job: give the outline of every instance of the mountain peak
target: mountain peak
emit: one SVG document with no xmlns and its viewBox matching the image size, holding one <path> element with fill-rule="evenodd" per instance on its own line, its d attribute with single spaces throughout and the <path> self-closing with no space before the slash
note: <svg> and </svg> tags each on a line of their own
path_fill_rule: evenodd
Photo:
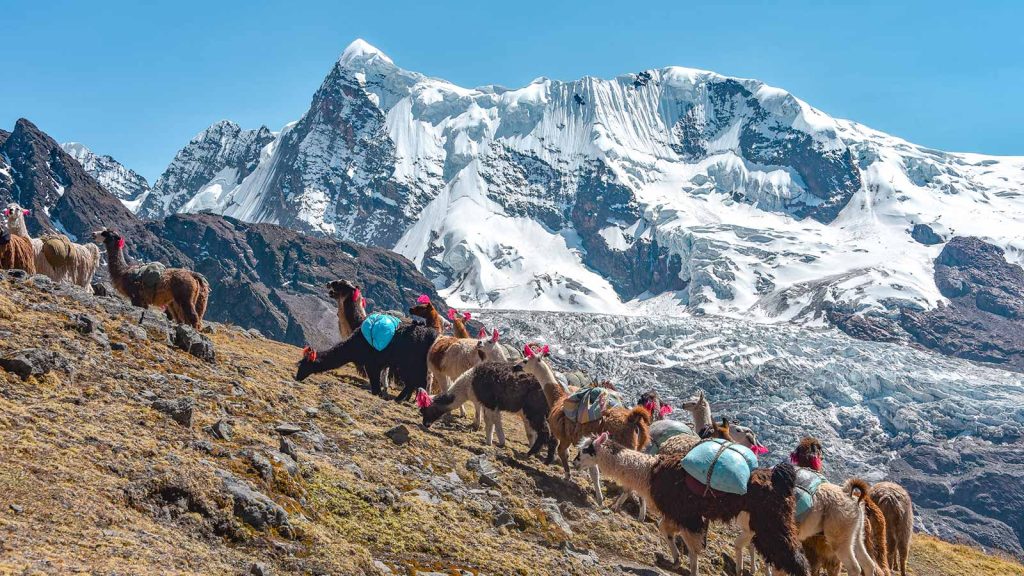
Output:
<svg viewBox="0 0 1024 576">
<path fill-rule="evenodd" d="M 379 59 L 389 64 L 394 64 L 392 60 L 384 53 L 361 38 L 356 38 L 344 51 L 339 59 L 339 63 L 343 66 L 349 66 L 358 63 L 370 62 Z"/>
</svg>

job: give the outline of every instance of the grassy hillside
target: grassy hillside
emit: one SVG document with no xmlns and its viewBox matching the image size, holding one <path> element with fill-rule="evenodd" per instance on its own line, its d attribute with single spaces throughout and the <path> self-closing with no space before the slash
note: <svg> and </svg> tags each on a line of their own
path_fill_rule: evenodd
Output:
<svg viewBox="0 0 1024 576">
<path fill-rule="evenodd" d="M 433 571 L 449 574 L 625 574 L 647 569 L 671 573 L 663 564 L 665 550 L 652 521 L 596 508 L 586 479 L 578 474 L 573 485 L 562 481 L 557 467 L 515 457 L 526 451 L 522 428 L 511 419 L 509 448 L 484 447 L 483 436 L 461 420 L 422 432 L 415 407 L 373 398 L 349 370 L 294 383 L 291 376 L 299 349 L 218 324 L 210 335 L 218 357 L 212 365 L 166 344 L 166 324 L 152 312 L 140 327 L 139 314 L 116 299 L 88 296 L 73 288 L 0 276 L 0 359 L 34 347 L 52 351 L 55 370 L 25 379 L 0 370 L 0 574 L 250 574 L 256 564 L 272 574 L 411 574 Z M 911 566 L 918 575 L 1024 574 L 1020 565 L 925 537 L 916 538 Z M 733 532 L 727 527 L 715 527 L 701 565 L 709 575 L 731 574 L 731 561 L 725 558 Z M 397 444 L 387 433 L 398 424 L 407 427 L 408 441 Z M 478 461 L 492 463 L 496 474 L 480 476 Z"/>
</svg>

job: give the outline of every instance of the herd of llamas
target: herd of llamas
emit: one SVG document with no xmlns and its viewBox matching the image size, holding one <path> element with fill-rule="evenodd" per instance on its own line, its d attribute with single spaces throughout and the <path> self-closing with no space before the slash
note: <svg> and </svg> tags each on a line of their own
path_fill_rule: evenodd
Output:
<svg viewBox="0 0 1024 576">
<path fill-rule="evenodd" d="M 692 417 L 692 425 L 668 417 L 672 410 L 654 391 L 645 392 L 633 406 L 623 402 L 611 382 L 600 382 L 581 389 L 565 384 L 551 365 L 549 347 L 529 343 L 511 359 L 496 330 L 469 335 L 470 314 L 449 310 L 445 318 L 425 294 L 408 310 L 412 319 L 397 313 L 368 315 L 360 287 L 347 280 L 336 280 L 327 285 L 329 297 L 336 301 L 340 342 L 327 350 L 305 349 L 297 367 L 296 380 L 351 364 L 369 380 L 372 393 L 388 399 L 388 381 L 400 384 L 399 403 L 415 397 L 425 428 L 472 403 L 475 429 L 484 428 L 486 445 L 506 445 L 502 414 L 511 412 L 523 421 L 529 448 L 524 458 L 536 456 L 545 448 L 544 463 L 551 466 L 557 453 L 565 482 L 572 482 L 572 468 L 588 472 L 598 505 L 603 505 L 601 474 L 624 488 L 611 508 L 618 509 L 630 497 L 638 497 L 640 522 L 653 510 L 675 566 L 682 564 L 676 536 L 681 536 L 688 557 L 690 576 L 699 576 L 698 562 L 711 522 L 733 522 L 739 529 L 734 551 L 735 573 L 742 574 L 748 549 L 754 574 L 760 557 L 773 575 L 818 576 L 821 571 L 837 576 L 843 568 L 850 575 L 905 574 L 913 525 L 913 508 L 908 491 L 893 482 L 880 482 L 871 487 L 861 478 L 849 478 L 842 485 L 828 482 L 823 475 L 823 449 L 817 438 L 803 438 L 784 463 L 749 469 L 744 490 L 729 492 L 711 487 L 714 468 L 724 453 L 737 452 L 755 460 L 768 452 L 752 429 L 723 420 L 716 422 L 703 391 L 679 406 Z M 94 233 L 91 244 L 79 245 L 60 233 L 32 239 L 24 222 L 28 211 L 12 203 L 4 211 L 6 226 L 0 228 L 0 268 L 36 273 L 89 288 L 100 261 L 99 245 L 105 249 L 111 284 L 137 308 L 161 307 L 172 321 L 201 329 L 211 287 L 201 273 L 154 264 L 127 264 L 124 237 L 110 228 Z M 709 442 L 717 451 L 704 480 L 685 470 L 687 457 Z M 585 413 L 573 410 L 588 396 L 601 399 Z M 577 454 L 570 467 L 570 450 Z"/>
</svg>

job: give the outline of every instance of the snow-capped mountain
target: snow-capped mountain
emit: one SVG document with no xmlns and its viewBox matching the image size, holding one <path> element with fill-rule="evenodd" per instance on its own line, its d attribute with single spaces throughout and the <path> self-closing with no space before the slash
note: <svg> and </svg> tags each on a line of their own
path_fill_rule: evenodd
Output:
<svg viewBox="0 0 1024 576">
<path fill-rule="evenodd" d="M 209 197 L 220 197 L 225 190 L 234 190 L 260 163 L 264 149 L 275 141 L 275 135 L 265 127 L 254 130 L 243 130 L 235 123 L 228 121 L 220 121 L 201 132 L 177 153 L 170 166 L 158 179 L 153 188 L 153 193 L 139 206 L 138 213 L 141 217 L 154 219 L 180 212 L 196 212 L 209 207 L 205 199 Z M 220 212 L 225 212 L 229 205 L 225 205 Z"/>
<path fill-rule="evenodd" d="M 265 129 L 242 131 L 230 123 L 216 123 L 186 146 L 158 182 L 141 211 L 144 216 L 204 210 L 392 248 L 412 259 L 457 306 L 543 310 L 678 313 L 683 310 L 779 321 L 821 322 L 823 309 L 835 304 L 852 311 L 935 307 L 943 298 L 932 279 L 933 261 L 942 248 L 916 238 L 976 235 L 1006 250 L 1009 262 L 1024 262 L 1024 158 L 948 153 L 924 148 L 849 121 L 833 118 L 784 91 L 757 81 L 679 67 L 642 71 L 611 79 L 587 78 L 569 82 L 540 78 L 520 89 L 489 86 L 469 89 L 402 69 L 377 49 L 358 39 L 344 51 L 314 96 L 310 110 L 275 136 Z"/>
<path fill-rule="evenodd" d="M 108 155 L 97 155 L 81 143 L 69 142 L 61 145 L 65 152 L 80 163 L 87 173 L 94 177 L 105 189 L 118 198 L 131 210 L 135 211 L 139 205 L 143 202 L 150 191 L 150 187 L 146 179 L 132 170 L 124 166 Z"/>
</svg>

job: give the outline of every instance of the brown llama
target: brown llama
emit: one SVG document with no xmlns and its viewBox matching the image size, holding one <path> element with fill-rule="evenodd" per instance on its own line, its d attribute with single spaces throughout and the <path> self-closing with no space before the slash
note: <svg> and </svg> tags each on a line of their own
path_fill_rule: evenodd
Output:
<svg viewBox="0 0 1024 576">
<path fill-rule="evenodd" d="M 467 312 L 460 313 L 454 309 L 449 309 L 448 316 L 452 326 L 452 332 L 455 337 L 460 338 L 469 338 L 471 337 L 466 327 L 466 323 L 471 319 L 471 313 Z"/>
<path fill-rule="evenodd" d="M 367 316 L 365 310 L 365 300 L 359 287 L 346 280 L 334 280 L 327 285 L 329 296 L 336 301 L 339 331 L 342 340 L 346 339 L 360 326 Z"/>
<path fill-rule="evenodd" d="M 426 321 L 426 326 L 433 328 L 441 336 L 444 332 L 444 324 L 441 315 L 437 312 L 428 295 L 423 294 L 418 297 L 416 305 L 409 309 L 409 314 L 415 316 L 422 318 Z"/>
<path fill-rule="evenodd" d="M 869 553 L 877 566 L 881 574 L 886 575 L 890 574 L 889 570 L 886 538 L 887 528 L 884 515 L 879 507 L 871 500 L 866 483 L 856 478 L 847 483 L 846 488 L 850 491 L 852 496 L 857 496 L 863 501 L 865 508 L 864 541 Z M 818 534 L 804 541 L 803 547 L 813 574 L 818 575 L 821 569 L 825 569 L 827 576 L 839 576 L 841 571 L 841 562 L 823 534 Z"/>
<path fill-rule="evenodd" d="M 580 468 L 596 468 L 626 488 L 636 492 L 662 515 L 658 527 L 670 548 L 674 567 L 680 565 L 680 553 L 674 537 L 680 532 L 687 546 L 690 576 L 699 576 L 698 559 L 704 548 L 704 533 L 710 521 L 728 522 L 744 514 L 754 547 L 772 566 L 794 576 L 809 576 L 808 566 L 800 545 L 793 522 L 795 471 L 791 464 L 783 463 L 771 468 L 758 468 L 752 472 L 744 495 L 721 492 L 694 491 L 687 485 L 689 476 L 680 463 L 685 453 L 662 453 L 651 455 L 623 447 L 603 433 L 596 438 L 587 438 L 580 446 L 577 462 Z M 695 446 L 699 438 L 679 436 L 675 438 L 689 438 Z"/>
<path fill-rule="evenodd" d="M 883 513 L 886 523 L 886 537 L 889 565 L 892 570 L 899 569 L 901 576 L 907 576 L 906 568 L 913 531 L 913 507 L 910 495 L 902 486 L 892 482 L 879 482 L 872 486 L 869 492 L 871 498 Z"/>
<path fill-rule="evenodd" d="M 100 253 L 98 247 L 92 244 L 78 244 L 69 240 L 67 236 L 60 234 L 51 234 L 38 238 L 30 238 L 24 217 L 31 212 L 22 208 L 17 203 L 11 203 L 4 211 L 12 234 L 28 239 L 32 245 L 36 271 L 47 276 L 56 282 L 66 281 L 91 290 L 91 282 L 100 262 Z"/>
<path fill-rule="evenodd" d="M 107 229 L 93 233 L 95 244 L 103 244 L 107 251 L 108 265 L 111 281 L 117 291 L 129 299 L 133 305 L 145 309 L 150 306 L 164 307 L 173 321 L 191 326 L 198 330 L 202 328 L 202 321 L 206 310 L 210 288 L 206 278 L 194 271 L 178 268 L 167 268 L 160 264 L 150 264 L 129 266 L 124 255 L 125 240 L 115 231 Z"/>
<path fill-rule="evenodd" d="M 0 228 L 0 270 L 20 269 L 30 274 L 36 274 L 35 260 L 33 249 L 30 241 L 24 237 L 13 235 L 5 228 Z"/>
</svg>

